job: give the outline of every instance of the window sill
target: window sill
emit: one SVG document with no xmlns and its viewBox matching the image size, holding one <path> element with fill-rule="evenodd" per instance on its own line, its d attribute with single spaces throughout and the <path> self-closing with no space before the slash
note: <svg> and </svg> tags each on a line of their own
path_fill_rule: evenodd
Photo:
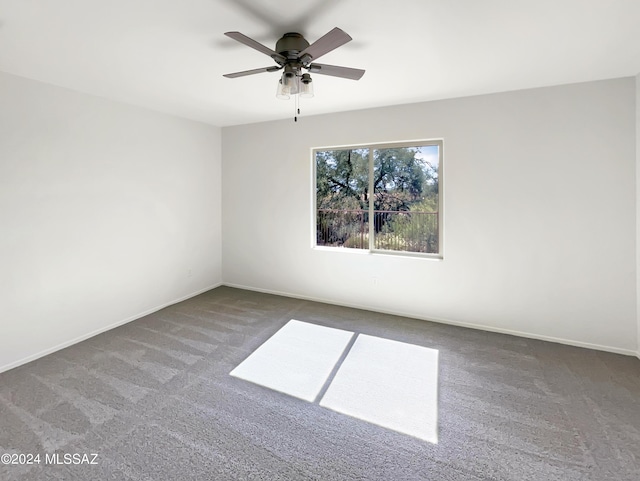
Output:
<svg viewBox="0 0 640 481">
<path fill-rule="evenodd" d="M 325 252 L 345 253 L 349 254 L 360 255 L 387 256 L 392 256 L 424 260 L 433 261 L 443 261 L 444 259 L 442 254 L 432 254 L 412 252 L 402 251 L 374 250 L 352 248 L 319 246 L 313 246 L 311 250 Z"/>
</svg>

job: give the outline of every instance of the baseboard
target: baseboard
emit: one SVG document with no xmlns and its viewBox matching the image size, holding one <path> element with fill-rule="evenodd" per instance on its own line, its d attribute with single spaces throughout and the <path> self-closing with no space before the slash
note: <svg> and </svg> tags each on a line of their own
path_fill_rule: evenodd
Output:
<svg viewBox="0 0 640 481">
<path fill-rule="evenodd" d="M 191 298 L 215 288 L 219 287 L 223 283 L 217 283 L 161 305 L 147 310 L 143 312 L 83 335 L 70 340 L 21 359 L 1 367 L 0 368 L 0 373 L 4 372 L 40 358 L 105 332 L 143 317 L 175 304 Z"/>
<path fill-rule="evenodd" d="M 381 309 L 374 309 L 368 306 L 351 303 L 338 302 L 334 300 L 279 291 L 223 282 L 223 286 L 293 298 L 336 305 L 386 314 L 412 318 L 421 320 L 486 331 L 551 342 L 584 348 L 608 352 L 630 356 L 638 356 L 640 359 L 640 352 L 632 350 L 565 339 L 525 332 L 506 329 L 483 325 L 461 322 L 453 320 L 439 318 L 419 316 L 414 313 Z"/>
</svg>

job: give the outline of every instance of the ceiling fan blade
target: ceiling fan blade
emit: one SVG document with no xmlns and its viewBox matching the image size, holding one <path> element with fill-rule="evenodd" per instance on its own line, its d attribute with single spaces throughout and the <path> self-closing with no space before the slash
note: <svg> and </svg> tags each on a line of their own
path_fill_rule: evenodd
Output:
<svg viewBox="0 0 640 481">
<path fill-rule="evenodd" d="M 223 34 L 256 50 L 269 56 L 275 60 L 279 63 L 286 62 L 286 58 L 273 50 L 267 47 L 245 35 L 241 33 L 236 31 L 226 32 Z"/>
<path fill-rule="evenodd" d="M 309 55 L 314 60 L 339 47 L 352 40 L 352 38 L 342 30 L 336 27 L 319 39 L 314 42 L 299 54 L 299 58 L 303 58 L 305 55 Z"/>
<path fill-rule="evenodd" d="M 323 64 L 313 63 L 308 66 L 309 72 L 314 73 L 356 80 L 359 80 L 364 74 L 366 70 Z"/>
<path fill-rule="evenodd" d="M 283 67 L 271 66 L 273 67 L 267 67 L 238 72 L 227 74 L 222 75 L 227 78 L 236 78 L 256 74 L 266 72 L 274 72 L 279 70 Z"/>
</svg>

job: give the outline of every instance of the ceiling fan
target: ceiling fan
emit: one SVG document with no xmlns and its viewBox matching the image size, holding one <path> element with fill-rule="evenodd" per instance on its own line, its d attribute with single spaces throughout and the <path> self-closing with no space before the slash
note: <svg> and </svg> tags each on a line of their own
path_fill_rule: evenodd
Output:
<svg viewBox="0 0 640 481">
<path fill-rule="evenodd" d="M 229 78 L 236 78 L 266 72 L 274 72 L 284 69 L 278 84 L 277 97 L 283 99 L 289 99 L 291 95 L 298 95 L 302 97 L 313 97 L 313 87 L 310 73 L 315 73 L 337 77 L 358 80 L 364 75 L 365 70 L 346 67 L 322 64 L 313 62 L 320 57 L 352 40 L 352 38 L 342 30 L 336 27 L 311 44 L 300 34 L 294 32 L 286 33 L 276 42 L 275 51 L 239 32 L 226 32 L 225 35 L 271 57 L 278 64 L 273 66 L 226 74 L 223 76 Z M 309 73 L 301 73 L 303 68 Z"/>
</svg>

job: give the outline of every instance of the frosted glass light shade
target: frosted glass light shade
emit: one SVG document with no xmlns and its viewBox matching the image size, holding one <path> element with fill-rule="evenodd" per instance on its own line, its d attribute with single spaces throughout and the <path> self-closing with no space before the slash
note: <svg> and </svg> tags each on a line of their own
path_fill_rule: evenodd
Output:
<svg viewBox="0 0 640 481">
<path fill-rule="evenodd" d="M 312 80 L 310 74 L 304 74 L 300 77 L 292 72 L 285 72 L 278 81 L 276 97 L 280 99 L 287 100 L 292 96 L 300 94 L 300 97 L 309 98 L 314 97 L 314 90 Z"/>
<path fill-rule="evenodd" d="M 278 84 L 277 88 L 276 97 L 279 99 L 287 100 L 290 99 L 290 88 L 286 87 L 284 83 L 282 78 L 280 78 Z"/>
<path fill-rule="evenodd" d="M 303 74 L 300 80 L 300 97 L 305 98 L 312 98 L 314 95 L 314 90 L 312 80 L 310 74 Z"/>
<path fill-rule="evenodd" d="M 286 72 L 283 76 L 283 83 L 286 89 L 287 88 L 290 95 L 295 95 L 299 93 L 299 78 L 295 75 L 289 75 L 288 76 Z"/>
</svg>

